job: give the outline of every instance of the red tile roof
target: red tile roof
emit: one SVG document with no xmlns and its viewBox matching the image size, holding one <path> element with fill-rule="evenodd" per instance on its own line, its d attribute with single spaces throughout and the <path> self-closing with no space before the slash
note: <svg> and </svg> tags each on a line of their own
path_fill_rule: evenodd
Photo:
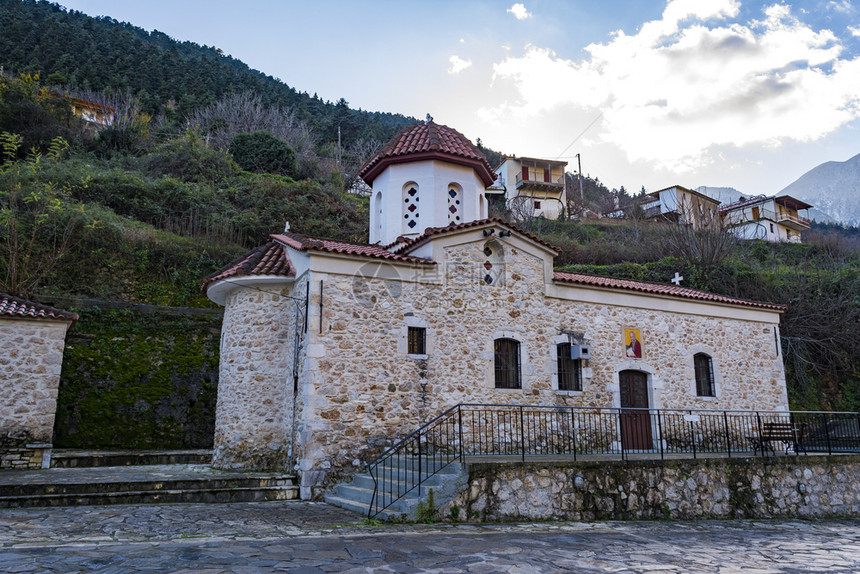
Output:
<svg viewBox="0 0 860 574">
<path fill-rule="evenodd" d="M 443 235 L 455 231 L 488 225 L 496 225 L 504 227 L 544 246 L 551 250 L 557 254 L 559 252 L 558 248 L 534 235 L 498 218 L 490 218 L 488 219 L 478 220 L 450 226 L 433 228 L 431 227 L 426 228 L 423 234 L 407 241 L 395 249 L 394 253 L 399 254 L 403 254 L 426 242 L 432 236 Z"/>
<path fill-rule="evenodd" d="M 783 312 L 788 308 L 784 305 L 739 299 L 668 284 L 647 282 L 584 274 L 561 272 L 556 271 L 553 275 L 553 279 L 559 282 L 636 291 L 644 293 L 673 296 L 678 297 L 719 303 L 723 303 L 753 307 Z"/>
<path fill-rule="evenodd" d="M 362 244 L 322 238 L 315 238 L 293 233 L 271 234 L 272 239 L 300 251 L 317 251 L 350 255 L 388 260 L 401 262 L 431 264 L 436 263 L 424 258 L 402 255 L 387 251 L 384 247 L 377 245 Z"/>
<path fill-rule="evenodd" d="M 244 254 L 235 260 L 204 279 L 202 289 L 205 292 L 211 284 L 220 280 L 232 277 L 252 275 L 265 275 L 288 276 L 295 274 L 295 269 L 292 264 L 283 245 L 275 241 L 268 242 Z"/>
<path fill-rule="evenodd" d="M 76 313 L 60 310 L 55 308 L 12 296 L 4 293 L 0 293 L 0 317 L 9 318 L 39 320 L 77 321 L 79 317 Z"/>
<path fill-rule="evenodd" d="M 437 159 L 471 167 L 486 186 L 491 185 L 496 177 L 484 154 L 464 136 L 456 130 L 430 121 L 409 126 L 400 132 L 361 168 L 360 175 L 369 186 L 373 181 L 388 165 L 399 163 L 432 159 Z"/>
</svg>

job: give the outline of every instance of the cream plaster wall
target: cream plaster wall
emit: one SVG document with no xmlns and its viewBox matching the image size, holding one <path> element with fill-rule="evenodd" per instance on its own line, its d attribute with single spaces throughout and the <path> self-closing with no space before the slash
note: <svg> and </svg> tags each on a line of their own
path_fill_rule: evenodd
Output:
<svg viewBox="0 0 860 574">
<path fill-rule="evenodd" d="M 447 192 L 450 184 L 456 184 L 461 189 L 460 206 L 460 223 L 487 218 L 487 203 L 481 201 L 485 187 L 472 168 L 431 160 L 390 165 L 373 182 L 372 205 L 370 211 L 370 243 L 379 243 L 386 245 L 394 242 L 398 236 L 413 237 L 420 235 L 429 227 L 443 227 L 449 225 Z M 416 226 L 410 229 L 404 226 L 403 187 L 413 185 L 418 189 L 418 217 Z"/>
</svg>

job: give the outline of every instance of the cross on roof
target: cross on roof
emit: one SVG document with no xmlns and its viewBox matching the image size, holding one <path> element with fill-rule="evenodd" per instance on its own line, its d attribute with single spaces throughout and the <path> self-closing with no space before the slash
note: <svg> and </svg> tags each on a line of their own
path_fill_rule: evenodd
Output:
<svg viewBox="0 0 860 574">
<path fill-rule="evenodd" d="M 676 272 L 674 277 L 671 280 L 671 282 L 679 286 L 684 277 L 682 276 L 677 272 Z"/>
</svg>

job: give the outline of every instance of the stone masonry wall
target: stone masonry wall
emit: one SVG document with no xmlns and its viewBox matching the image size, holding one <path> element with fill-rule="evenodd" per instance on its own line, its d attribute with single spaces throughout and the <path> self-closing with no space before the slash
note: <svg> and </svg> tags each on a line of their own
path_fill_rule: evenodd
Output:
<svg viewBox="0 0 860 574">
<path fill-rule="evenodd" d="M 860 516 L 860 455 L 845 456 L 781 456 L 764 458 L 717 459 L 640 462 L 592 462 L 525 464 L 474 464 L 469 466 L 469 487 L 438 513 L 449 517 L 454 506 L 459 520 L 481 521 L 536 520 L 644 520 L 663 519 L 810 518 Z"/>
<path fill-rule="evenodd" d="M 60 377 L 65 336 L 69 323 L 64 322 L 0 319 L 0 415 L 0 448 L 4 455 L 0 459 L 0 468 L 40 467 L 41 461 L 41 448 L 51 443 L 56 409 L 57 394 Z M 36 448 L 28 445 L 41 445 Z"/>
<path fill-rule="evenodd" d="M 284 469 L 289 463 L 293 400 L 293 370 L 297 313 L 304 314 L 304 304 L 296 305 L 293 298 L 304 299 L 304 283 L 293 287 L 268 287 L 264 289 L 240 289 L 231 293 L 226 304 L 221 344 L 213 460 L 213 467 L 229 469 Z"/>
<path fill-rule="evenodd" d="M 788 407 L 781 356 L 775 343 L 774 324 L 559 299 L 545 296 L 543 260 L 511 245 L 492 244 L 492 270 L 498 277 L 490 286 L 484 282 L 488 259 L 483 241 L 448 248 L 445 260 L 430 272 L 444 276 L 442 284 L 411 281 L 402 268 L 370 278 L 314 272 L 313 283 L 324 280 L 322 329 L 310 329 L 306 412 L 303 418 L 303 472 L 315 474 L 302 484 L 326 485 L 358 470 L 369 459 L 434 416 L 457 403 L 514 403 L 606 407 L 619 406 L 618 372 L 629 368 L 647 373 L 651 408 L 784 410 Z M 553 385 L 557 337 L 569 332 L 581 333 L 591 344 L 592 358 L 585 363 L 583 392 L 560 392 Z M 522 389 L 495 389 L 493 340 L 500 337 L 516 338 L 521 344 Z M 716 397 L 696 397 L 692 355 L 704 351 L 713 357 L 716 379 Z M 428 351 L 424 357 L 406 354 L 407 325 L 426 326 Z M 643 358 L 625 358 L 622 330 L 625 326 L 642 329 Z"/>
</svg>

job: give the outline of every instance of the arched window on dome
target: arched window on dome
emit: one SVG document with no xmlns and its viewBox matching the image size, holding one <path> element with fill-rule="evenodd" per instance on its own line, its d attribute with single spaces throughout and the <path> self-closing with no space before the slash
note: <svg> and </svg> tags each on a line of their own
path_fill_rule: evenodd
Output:
<svg viewBox="0 0 860 574">
<path fill-rule="evenodd" d="M 403 186 L 402 197 L 402 210 L 403 234 L 406 235 L 419 233 L 419 200 L 418 185 L 414 182 L 408 182 Z"/>
<path fill-rule="evenodd" d="M 455 183 L 450 183 L 448 186 L 448 190 L 447 194 L 448 198 L 448 225 L 456 225 L 462 222 L 462 190 L 461 186 Z"/>
<path fill-rule="evenodd" d="M 376 220 L 376 233 L 375 240 L 381 241 L 383 237 L 383 225 L 382 202 L 382 192 L 377 192 L 374 199 L 374 207 L 373 207 Z"/>
</svg>

